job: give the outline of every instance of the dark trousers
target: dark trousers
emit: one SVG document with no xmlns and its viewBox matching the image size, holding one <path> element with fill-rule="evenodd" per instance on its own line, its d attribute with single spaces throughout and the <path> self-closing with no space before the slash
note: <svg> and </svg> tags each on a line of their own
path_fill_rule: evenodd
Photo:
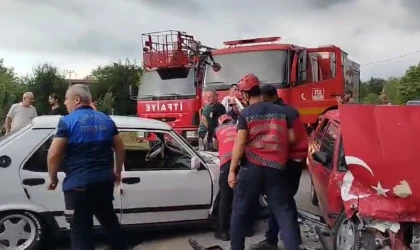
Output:
<svg viewBox="0 0 420 250">
<path fill-rule="evenodd" d="M 65 214 L 67 222 L 70 224 L 71 232 L 71 240 L 72 250 L 95 250 L 92 240 L 93 228 L 93 216 L 95 216 L 107 233 L 107 237 L 110 241 L 113 250 L 127 250 L 127 247 L 121 231 L 117 216 L 114 211 L 113 202 L 113 197 L 114 183 L 110 182 L 104 182 L 87 185 L 83 188 L 64 192 L 66 209 Z"/>
<path fill-rule="evenodd" d="M 220 193 L 220 197 L 218 215 L 218 221 L 219 229 L 218 227 L 219 232 L 225 233 L 229 232 L 230 226 L 230 222 L 232 209 L 233 193 L 233 189 L 231 189 L 228 183 L 228 179 L 230 164 L 230 160 L 221 166 L 220 173 L 219 181 Z"/>
<path fill-rule="evenodd" d="M 237 178 L 238 182 L 234 192 L 233 209 L 231 219 L 231 246 L 232 250 L 244 250 L 244 244 L 248 222 L 250 215 L 253 211 L 253 207 L 259 202 L 259 197 L 262 192 L 266 194 L 271 211 L 274 216 L 279 226 L 281 222 L 282 232 L 284 239 L 285 250 L 299 250 L 299 237 L 294 225 L 297 221 L 294 219 L 293 208 L 290 204 L 291 191 L 288 187 L 287 178 L 283 170 L 259 166 L 246 162 L 240 169 Z"/>
<path fill-rule="evenodd" d="M 301 174 L 302 176 L 302 170 L 306 162 L 298 162 L 291 160 L 287 164 L 286 169 L 284 173 L 288 177 L 289 183 L 289 187 L 291 191 L 290 205 L 293 211 L 293 217 L 295 221 L 294 226 L 298 234 L 299 239 L 299 243 L 302 244 L 302 240 L 298 220 L 298 215 L 296 203 L 294 197 L 299 189 Z M 276 218 L 273 213 L 269 220 L 268 225 L 268 229 L 265 235 L 267 242 L 277 245 L 278 241 L 278 236 L 281 229 L 281 225 L 277 224 Z"/>
</svg>

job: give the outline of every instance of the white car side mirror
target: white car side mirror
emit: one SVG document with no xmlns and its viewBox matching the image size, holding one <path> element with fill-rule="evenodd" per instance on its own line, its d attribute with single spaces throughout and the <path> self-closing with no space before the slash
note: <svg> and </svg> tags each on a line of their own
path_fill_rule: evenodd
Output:
<svg viewBox="0 0 420 250">
<path fill-rule="evenodd" d="M 195 156 L 193 158 L 192 156 L 191 163 L 191 169 L 194 170 L 198 170 L 200 167 L 201 163 L 199 158 Z"/>
</svg>

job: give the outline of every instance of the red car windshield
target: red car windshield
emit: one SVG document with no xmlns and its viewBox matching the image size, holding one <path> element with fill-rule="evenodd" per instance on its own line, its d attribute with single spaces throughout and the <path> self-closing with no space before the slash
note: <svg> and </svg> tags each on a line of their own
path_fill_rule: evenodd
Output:
<svg viewBox="0 0 420 250">
<path fill-rule="evenodd" d="M 216 72 L 210 67 L 207 66 L 205 82 L 205 87 L 220 90 L 229 88 L 231 84 L 236 83 L 244 76 L 248 74 L 254 74 L 260 79 L 262 83 L 277 85 L 287 85 L 287 74 L 286 76 L 288 51 L 274 50 L 269 51 L 254 51 L 228 54 L 214 55 L 214 60 L 219 63 L 222 67 L 220 71 Z"/>
</svg>

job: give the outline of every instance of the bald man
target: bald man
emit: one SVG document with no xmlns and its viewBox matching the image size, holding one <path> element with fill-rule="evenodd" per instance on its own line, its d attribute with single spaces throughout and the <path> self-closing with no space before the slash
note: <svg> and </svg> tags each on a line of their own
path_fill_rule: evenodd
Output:
<svg viewBox="0 0 420 250">
<path fill-rule="evenodd" d="M 106 232 L 113 250 L 126 250 L 127 246 L 123 239 L 118 219 L 113 206 L 114 183 L 119 186 L 121 178 L 121 173 L 125 155 L 125 148 L 116 126 L 112 119 L 104 113 L 93 110 L 91 106 L 92 97 L 88 86 L 77 84 L 70 87 L 66 93 L 65 102 L 69 115 L 64 116 L 60 119 L 55 137 L 48 152 L 48 168 L 50 179 L 48 190 L 55 190 L 58 183 L 57 175 L 61 165 L 66 175 L 62 187 L 64 195 L 66 221 L 70 224 L 72 250 L 89 250 L 94 249 L 92 241 L 93 219 L 94 214 Z"/>
<path fill-rule="evenodd" d="M 6 134 L 20 129 L 31 123 L 32 119 L 34 119 L 37 115 L 36 108 L 32 105 L 34 101 L 34 96 L 32 92 L 25 92 L 23 96 L 22 102 L 14 104 L 10 108 L 6 118 L 5 124 L 6 130 Z"/>
</svg>

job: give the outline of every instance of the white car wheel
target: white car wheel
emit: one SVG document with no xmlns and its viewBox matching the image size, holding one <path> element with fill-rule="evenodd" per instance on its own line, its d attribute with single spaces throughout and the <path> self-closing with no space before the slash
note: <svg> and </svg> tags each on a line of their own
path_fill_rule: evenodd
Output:
<svg viewBox="0 0 420 250">
<path fill-rule="evenodd" d="M 25 250 L 34 249 L 40 245 L 41 239 L 41 224 L 39 220 L 32 214 L 28 212 L 12 212 L 3 215 L 0 219 L 0 250 Z"/>
</svg>

